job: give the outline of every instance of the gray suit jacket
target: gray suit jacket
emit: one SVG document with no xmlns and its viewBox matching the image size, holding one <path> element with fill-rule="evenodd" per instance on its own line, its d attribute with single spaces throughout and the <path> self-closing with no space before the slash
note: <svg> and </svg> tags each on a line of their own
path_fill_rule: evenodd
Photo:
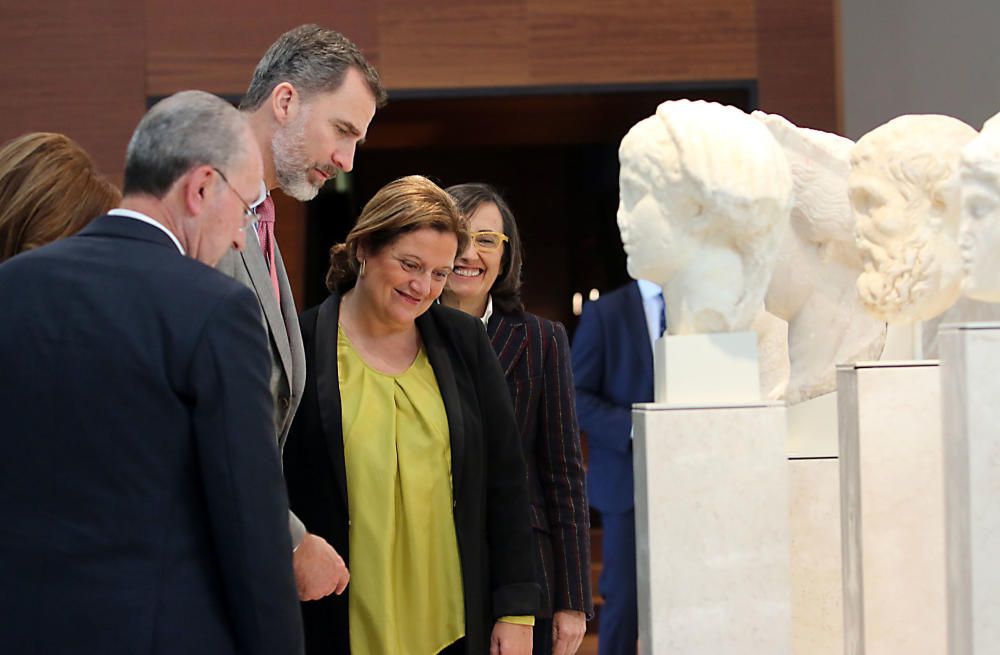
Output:
<svg viewBox="0 0 1000 655">
<path fill-rule="evenodd" d="M 305 386 L 306 364 L 300 329 L 292 292 L 279 248 L 275 244 L 275 260 L 281 298 L 280 307 L 276 298 L 263 254 L 254 233 L 248 230 L 245 249 L 240 252 L 231 249 L 218 264 L 218 270 L 243 283 L 256 293 L 262 316 L 262 324 L 268 332 L 272 364 L 270 387 L 274 401 L 274 414 L 275 432 L 279 449 L 283 449 L 296 410 L 298 406 Z M 293 545 L 298 546 L 306 532 L 305 525 L 291 512 L 289 522 Z"/>
</svg>

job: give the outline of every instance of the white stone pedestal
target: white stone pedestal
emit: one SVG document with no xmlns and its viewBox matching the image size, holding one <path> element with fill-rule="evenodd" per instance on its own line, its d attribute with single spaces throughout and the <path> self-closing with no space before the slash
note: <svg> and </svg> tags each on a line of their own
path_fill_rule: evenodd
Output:
<svg viewBox="0 0 1000 655">
<path fill-rule="evenodd" d="M 789 459 L 790 493 L 790 519 L 792 650 L 795 655 L 844 655 L 843 623 L 839 475 L 839 464 L 836 458 Z"/>
<path fill-rule="evenodd" d="M 843 582 L 842 575 L 838 441 L 837 393 L 833 392 L 787 407 L 790 491 L 791 569 L 793 652 L 797 655 L 844 655 L 843 625 Z"/>
<path fill-rule="evenodd" d="M 743 332 L 678 335 L 666 335 L 656 341 L 654 349 L 654 402 L 675 405 L 695 405 L 703 403 L 734 403 L 755 402 L 760 400 L 760 379 L 757 354 L 757 337 L 755 332 Z"/>
<path fill-rule="evenodd" d="M 787 407 L 788 433 L 788 455 L 792 458 L 804 458 L 837 457 L 839 448 L 837 402 L 837 393 L 836 391 Z"/>
<path fill-rule="evenodd" d="M 994 323 L 947 324 L 941 327 L 938 338 L 941 360 L 942 405 L 944 430 L 948 576 L 948 655 L 992 655 L 1000 652 L 1000 324 Z"/>
<path fill-rule="evenodd" d="M 640 404 L 633 410 L 640 652 L 646 655 L 790 655 L 790 622 L 788 464 L 785 449 L 785 417 L 783 404 L 759 402 L 739 405 L 690 407 Z"/>
<path fill-rule="evenodd" d="M 943 472 L 939 373 L 936 361 L 858 363 L 838 367 L 841 497 L 844 573 L 845 652 L 852 655 L 941 655 L 946 649 L 946 617 Z"/>
</svg>

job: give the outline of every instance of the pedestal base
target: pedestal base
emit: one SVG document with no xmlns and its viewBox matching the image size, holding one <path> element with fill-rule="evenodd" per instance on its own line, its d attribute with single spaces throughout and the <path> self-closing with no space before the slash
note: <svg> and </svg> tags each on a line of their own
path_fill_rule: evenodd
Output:
<svg viewBox="0 0 1000 655">
<path fill-rule="evenodd" d="M 948 655 L 991 655 L 1000 652 L 1000 527 L 1000 370 L 1000 324 L 943 325 L 937 337 L 942 359 L 941 372 L 943 422 L 945 433 L 948 588 Z"/>
<path fill-rule="evenodd" d="M 792 648 L 794 655 L 844 655 L 840 516 L 839 487 L 839 465 L 836 458 L 789 460 L 790 494 Z"/>
<path fill-rule="evenodd" d="M 645 655 L 790 655 L 790 622 L 788 466 L 785 449 L 785 408 L 776 402 L 755 404 L 695 408 L 649 404 L 636 405 L 633 411 L 640 650 Z"/>
<path fill-rule="evenodd" d="M 834 391 L 788 407 L 787 411 L 788 427 L 788 457 L 799 458 L 837 457 L 839 448 L 837 404 L 837 392 Z"/>
<path fill-rule="evenodd" d="M 676 405 L 699 405 L 705 403 L 752 403 L 761 400 L 756 332 L 734 332 L 730 333 L 711 333 L 675 336 L 667 335 L 657 340 L 654 349 L 654 399 L 656 403 Z"/>
<path fill-rule="evenodd" d="M 946 628 L 943 471 L 939 371 L 935 360 L 904 363 L 860 363 L 838 367 L 838 379 L 846 653 L 872 655 L 941 655 L 946 649 Z"/>
</svg>

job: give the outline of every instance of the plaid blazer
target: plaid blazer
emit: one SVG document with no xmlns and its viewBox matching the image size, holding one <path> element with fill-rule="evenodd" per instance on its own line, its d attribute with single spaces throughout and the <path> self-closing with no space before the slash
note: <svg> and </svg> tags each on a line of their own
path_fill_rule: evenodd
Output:
<svg viewBox="0 0 1000 655">
<path fill-rule="evenodd" d="M 579 429 L 577 423 L 569 344 L 563 325 L 525 312 L 496 312 L 488 321 L 487 332 L 505 375 L 522 441 L 527 468 L 532 520 L 538 552 L 539 582 L 542 588 L 542 617 L 550 617 L 553 611 L 565 609 L 582 611 L 591 619 L 593 610 L 590 582 L 589 515 Z"/>
</svg>

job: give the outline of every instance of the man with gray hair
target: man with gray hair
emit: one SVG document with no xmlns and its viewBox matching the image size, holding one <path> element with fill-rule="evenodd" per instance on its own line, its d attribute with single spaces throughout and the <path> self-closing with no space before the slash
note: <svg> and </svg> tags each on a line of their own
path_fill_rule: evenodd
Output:
<svg viewBox="0 0 1000 655">
<path fill-rule="evenodd" d="M 339 33 L 316 25 L 302 25 L 281 35 L 259 61 L 240 107 L 248 120 L 263 157 L 264 177 L 268 191 L 277 187 L 300 202 L 312 199 L 326 182 L 341 172 L 351 172 L 356 146 L 363 141 L 377 107 L 385 103 L 386 95 L 377 73 L 351 41 Z M 283 447 L 305 386 L 305 358 L 293 295 L 274 233 L 275 218 L 274 205 L 269 194 L 257 210 L 256 233 L 242 252 L 228 252 L 218 269 L 249 286 L 256 293 L 270 348 L 272 363 L 270 386 L 273 399 L 272 428 L 279 447 Z M 322 537 L 308 533 L 301 519 L 290 513 L 289 528 L 292 536 L 296 582 L 301 600 L 315 600 L 333 593 L 342 593 L 350 578 L 345 562 Z"/>
<path fill-rule="evenodd" d="M 5 451 L 0 470 L 0 653 L 78 653 L 292 654 L 303 652 L 301 619 L 294 586 L 287 521 L 288 506 L 270 420 L 272 407 L 268 384 L 270 361 L 253 293 L 212 268 L 227 250 L 243 248 L 251 204 L 262 193 L 262 157 L 243 116 L 220 98 L 190 90 L 160 101 L 139 123 L 127 150 L 122 207 L 97 218 L 78 234 L 0 264 L 0 362 L 0 410 L 6 418 L 0 436 Z"/>
</svg>

